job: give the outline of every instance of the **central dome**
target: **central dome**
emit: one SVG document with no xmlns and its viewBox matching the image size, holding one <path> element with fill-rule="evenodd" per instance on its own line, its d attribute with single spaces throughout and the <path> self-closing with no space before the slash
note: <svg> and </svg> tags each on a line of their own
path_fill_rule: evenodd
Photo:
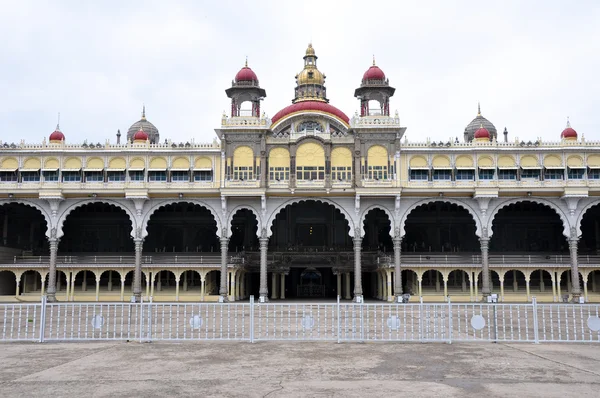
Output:
<svg viewBox="0 0 600 398">
<path fill-rule="evenodd" d="M 145 112 L 145 105 L 143 108 L 142 117 L 140 120 L 131 125 L 127 133 L 127 141 L 130 142 L 134 139 L 134 135 L 141 130 L 147 134 L 149 138 L 151 144 L 155 144 L 159 142 L 159 132 L 157 128 L 150 122 L 146 119 Z"/>
<path fill-rule="evenodd" d="M 332 115 L 341 120 L 347 125 L 349 122 L 349 118 L 339 109 L 327 103 L 320 101 L 301 101 L 303 102 L 298 102 L 286 107 L 275 114 L 272 119 L 273 125 L 287 116 L 300 112 L 307 111 L 305 112 L 313 111 L 326 113 Z"/>
<path fill-rule="evenodd" d="M 497 131 L 494 125 L 488 120 L 481 115 L 480 107 L 478 105 L 478 113 L 476 117 L 469 123 L 465 129 L 465 141 L 472 141 L 475 137 L 476 131 L 483 127 L 489 132 L 490 139 L 497 139 Z"/>
</svg>

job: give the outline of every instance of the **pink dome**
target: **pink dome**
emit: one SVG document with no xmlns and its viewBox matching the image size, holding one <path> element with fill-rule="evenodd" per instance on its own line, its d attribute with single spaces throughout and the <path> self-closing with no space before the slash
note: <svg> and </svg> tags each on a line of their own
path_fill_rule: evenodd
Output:
<svg viewBox="0 0 600 398">
<path fill-rule="evenodd" d="M 135 141 L 145 141 L 149 139 L 149 137 L 147 133 L 142 130 L 139 130 L 134 134 L 133 139 Z"/>
<path fill-rule="evenodd" d="M 561 134 L 561 138 L 565 139 L 569 138 L 573 139 L 577 139 L 577 133 L 573 128 L 569 127 L 568 127 L 564 129 Z"/>
<path fill-rule="evenodd" d="M 377 66 L 373 65 L 364 73 L 363 77 L 363 81 L 372 80 L 385 80 L 385 75 L 383 71 Z"/>
<path fill-rule="evenodd" d="M 484 127 L 480 127 L 474 134 L 474 138 L 477 139 L 490 139 L 490 135 L 489 131 L 485 128 Z"/>
<path fill-rule="evenodd" d="M 318 101 L 301 101 L 293 104 L 281 110 L 274 115 L 272 119 L 272 123 L 274 124 L 278 121 L 291 114 L 302 111 L 318 111 L 330 114 L 342 120 L 347 124 L 349 123 L 349 118 L 341 111 L 335 107 L 324 102 Z"/>
<path fill-rule="evenodd" d="M 59 130 L 58 125 L 57 128 L 54 132 L 50 134 L 49 139 L 51 141 L 63 141 L 65 138 L 64 134 Z"/>
<path fill-rule="evenodd" d="M 258 77 L 257 76 L 252 70 L 252 69 L 247 66 L 245 66 L 236 74 L 235 79 L 236 82 L 245 81 L 258 81 Z"/>
</svg>

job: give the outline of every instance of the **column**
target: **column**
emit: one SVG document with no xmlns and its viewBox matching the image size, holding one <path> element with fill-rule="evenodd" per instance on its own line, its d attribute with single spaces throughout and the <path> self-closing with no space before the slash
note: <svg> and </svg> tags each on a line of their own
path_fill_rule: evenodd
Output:
<svg viewBox="0 0 600 398">
<path fill-rule="evenodd" d="M 588 295 L 587 280 L 589 277 L 589 275 L 585 275 L 583 278 L 583 282 L 584 298 L 587 303 L 588 301 Z"/>
<path fill-rule="evenodd" d="M 135 265 L 133 283 L 133 295 L 137 303 L 141 302 L 142 288 L 142 259 L 143 239 L 137 238 L 134 239 L 135 251 Z M 148 292 L 145 293 L 148 295 Z"/>
<path fill-rule="evenodd" d="M 337 280 L 337 294 L 340 298 L 340 300 L 343 296 L 342 295 L 342 282 L 341 280 L 342 274 L 338 271 L 336 276 Z"/>
<path fill-rule="evenodd" d="M 150 296 L 150 285 L 154 286 L 153 285 L 153 274 L 150 270 L 146 275 L 146 295 L 147 297 Z M 140 291 L 141 289 L 141 281 L 140 283 Z"/>
<path fill-rule="evenodd" d="M 515 270 L 512 271 L 513 277 L 513 292 L 518 292 L 517 272 L 516 270 Z"/>
<path fill-rule="evenodd" d="M 227 261 L 228 247 L 229 239 L 226 237 L 221 237 L 220 240 L 221 256 L 220 279 L 220 284 L 219 295 L 220 295 L 219 302 L 228 302 L 228 286 Z"/>
<path fill-rule="evenodd" d="M 378 271 L 377 274 L 377 293 L 376 298 L 382 300 L 383 300 L 384 294 L 383 289 L 384 291 L 383 284 L 383 273 L 382 271 Z"/>
<path fill-rule="evenodd" d="M 237 275 L 235 274 L 238 274 L 234 271 L 233 270 L 230 274 L 230 298 L 233 302 L 234 301 L 236 300 L 235 291 L 236 284 L 235 279 Z"/>
<path fill-rule="evenodd" d="M 393 301 L 392 281 L 392 272 L 388 269 L 387 271 L 386 269 L 387 281 L 387 287 L 385 300 L 388 301 Z"/>
<path fill-rule="evenodd" d="M 344 294 L 344 299 L 348 299 L 347 300 L 351 299 L 350 290 L 350 285 L 351 287 L 350 280 L 350 273 L 346 273 L 344 274 L 345 278 L 346 286 Z"/>
<path fill-rule="evenodd" d="M 124 301 L 125 282 L 125 277 L 122 275 L 120 275 L 121 281 L 121 287 L 120 298 L 121 302 Z"/>
<path fill-rule="evenodd" d="M 158 273 L 152 272 L 151 271 L 150 278 L 150 296 L 154 297 L 155 281 L 157 274 L 158 276 L 160 281 L 160 270 Z"/>
<path fill-rule="evenodd" d="M 96 294 L 95 299 L 98 303 L 99 299 L 100 281 L 99 275 L 96 275 Z"/>
<path fill-rule="evenodd" d="M 545 292 L 544 275 L 544 271 L 542 270 L 539 271 L 540 285 L 540 292 Z"/>
<path fill-rule="evenodd" d="M 49 302 L 56 302 L 56 262 L 57 258 L 58 238 L 49 238 L 50 251 L 49 270 L 48 277 L 47 300 Z"/>
<path fill-rule="evenodd" d="M 187 292 L 188 290 L 187 271 L 184 271 L 183 274 L 183 288 L 184 292 Z"/>
<path fill-rule="evenodd" d="M 83 276 L 81 290 L 82 288 L 82 292 L 87 291 L 87 271 L 83 271 Z"/>
<path fill-rule="evenodd" d="M 571 258 L 571 282 L 572 286 L 571 290 L 572 294 L 572 298 L 574 302 L 579 302 L 579 298 L 581 295 L 581 288 L 578 268 L 577 249 L 578 239 L 569 239 L 569 246 Z"/>
<path fill-rule="evenodd" d="M 448 295 L 448 285 L 447 287 L 448 281 L 448 275 L 443 275 L 444 293 L 444 297 L 447 297 Z"/>
<path fill-rule="evenodd" d="M 16 282 L 16 295 L 14 296 L 18 297 L 20 294 L 20 288 L 22 275 L 20 274 L 15 274 Z"/>
<path fill-rule="evenodd" d="M 277 273 L 273 272 L 272 273 L 271 294 L 271 299 L 277 299 Z"/>
<path fill-rule="evenodd" d="M 561 302 L 562 300 L 562 295 L 560 283 L 561 277 L 560 271 L 558 271 L 554 274 L 556 274 L 556 278 L 555 281 L 557 289 L 557 293 L 558 301 Z"/>
<path fill-rule="evenodd" d="M 479 294 L 478 291 L 478 277 L 479 277 L 477 273 L 475 272 L 473 273 L 474 279 L 474 285 L 475 301 L 479 300 L 478 299 Z"/>
<path fill-rule="evenodd" d="M 466 290 L 466 274 L 463 270 L 463 272 L 461 272 L 462 276 L 461 287 L 461 292 L 465 292 Z"/>
<path fill-rule="evenodd" d="M 113 271 L 108 271 L 109 276 L 108 285 L 108 291 L 112 292 L 112 275 Z"/>
<path fill-rule="evenodd" d="M 71 287 L 69 293 L 69 301 L 74 301 L 75 283 L 76 272 L 72 272 L 74 273 L 71 273 Z"/>
<path fill-rule="evenodd" d="M 526 287 L 526 291 L 527 301 L 530 301 L 530 277 L 529 275 L 525 277 Z"/>
<path fill-rule="evenodd" d="M 394 295 L 396 298 L 396 302 L 402 296 L 403 292 L 402 280 L 401 269 L 401 244 L 402 238 L 398 237 L 394 237 L 393 241 L 394 255 L 394 278 L 395 276 L 394 285 Z M 395 168 L 394 170 L 395 174 L 397 172 Z"/>
<path fill-rule="evenodd" d="M 269 238 L 265 237 L 259 238 L 260 252 L 260 277 L 259 298 L 259 302 L 267 302 L 268 300 L 267 272 L 267 249 Z"/>
<path fill-rule="evenodd" d="M 285 273 L 281 273 L 280 276 L 280 299 L 285 299 Z"/>
<path fill-rule="evenodd" d="M 501 271 L 499 272 L 500 286 L 500 301 L 503 302 L 504 302 L 504 279 L 505 273 L 501 273 Z"/>
<path fill-rule="evenodd" d="M 69 301 L 71 290 L 70 288 L 72 279 L 72 272 L 68 271 L 66 273 L 67 280 L 66 287 L 66 292 L 65 301 Z"/>
<path fill-rule="evenodd" d="M 420 299 L 422 296 L 422 275 L 420 276 L 418 276 L 418 292 Z"/>
<path fill-rule="evenodd" d="M 179 297 L 180 287 L 179 285 L 181 274 L 177 275 L 176 274 L 175 280 L 176 284 L 175 301 L 177 302 L 179 301 Z"/>
<path fill-rule="evenodd" d="M 491 294 L 490 275 L 488 260 L 488 256 L 489 238 L 485 237 L 486 238 L 480 238 L 481 251 L 482 261 L 482 288 L 483 302 L 487 301 L 487 297 Z"/>
<path fill-rule="evenodd" d="M 381 299 L 384 301 L 387 301 L 388 297 L 388 284 L 387 280 L 388 280 L 387 270 L 382 270 L 381 274 L 382 276 L 382 295 Z"/>
<path fill-rule="evenodd" d="M 555 272 L 553 271 L 551 271 L 552 292 L 553 296 L 553 302 L 557 302 L 557 298 L 556 281 Z"/>
<path fill-rule="evenodd" d="M 354 302 L 362 302 L 363 291 L 362 290 L 361 250 L 362 239 L 358 232 L 353 240 L 354 244 L 354 261 L 355 265 L 354 274 L 354 280 L 355 284 L 354 289 Z"/>
<path fill-rule="evenodd" d="M 469 272 L 469 281 L 470 301 L 472 302 L 474 301 L 474 297 L 473 280 L 473 273 L 471 272 Z"/>
<path fill-rule="evenodd" d="M 201 273 L 201 301 L 204 301 L 205 291 L 205 284 L 206 274 L 202 275 Z"/>
<path fill-rule="evenodd" d="M 44 296 L 45 292 L 45 285 L 46 275 L 42 273 L 40 273 L 41 275 L 41 296 Z"/>
</svg>

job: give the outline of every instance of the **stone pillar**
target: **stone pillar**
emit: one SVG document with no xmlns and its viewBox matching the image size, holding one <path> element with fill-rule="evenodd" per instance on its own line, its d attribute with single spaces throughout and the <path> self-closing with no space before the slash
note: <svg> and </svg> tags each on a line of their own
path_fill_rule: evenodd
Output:
<svg viewBox="0 0 600 398">
<path fill-rule="evenodd" d="M 447 297 L 448 295 L 448 276 L 444 276 L 443 274 L 444 293 L 444 297 Z"/>
<path fill-rule="evenodd" d="M 285 273 L 281 273 L 280 276 L 280 299 L 285 299 L 285 278 L 286 274 Z"/>
<path fill-rule="evenodd" d="M 561 274 L 560 272 L 556 272 L 556 277 L 555 281 L 557 289 L 557 293 L 558 301 L 561 302 L 562 300 L 562 295 L 560 283 L 561 278 Z"/>
<path fill-rule="evenodd" d="M 419 297 L 422 297 L 422 275 L 418 277 L 418 291 Z"/>
<path fill-rule="evenodd" d="M 544 274 L 544 271 L 542 270 L 539 271 L 540 283 L 540 292 L 545 292 Z"/>
<path fill-rule="evenodd" d="M 277 273 L 273 272 L 272 273 L 271 294 L 271 299 L 277 299 Z"/>
<path fill-rule="evenodd" d="M 96 297 L 95 297 L 97 302 L 99 301 L 99 297 L 100 283 L 100 279 L 98 275 L 96 275 Z"/>
<path fill-rule="evenodd" d="M 139 238 L 134 239 L 135 249 L 135 265 L 133 283 L 133 295 L 137 303 L 141 302 L 142 288 L 142 257 L 143 243 L 143 239 Z"/>
<path fill-rule="evenodd" d="M 72 279 L 72 272 L 68 271 L 66 273 L 67 281 L 66 286 L 66 290 L 65 301 L 69 301 L 71 290 L 70 288 Z"/>
<path fill-rule="evenodd" d="M 82 292 L 88 291 L 87 290 L 87 271 L 83 271 L 83 276 L 81 290 L 82 288 Z"/>
<path fill-rule="evenodd" d="M 236 292 L 235 294 L 236 286 L 236 282 L 237 272 L 233 271 L 231 272 L 230 281 L 230 300 L 235 301 L 236 299 Z"/>
<path fill-rule="evenodd" d="M 269 238 L 265 237 L 259 238 L 260 252 L 260 276 L 259 299 L 260 302 L 267 302 L 268 300 L 267 270 L 267 250 Z"/>
<path fill-rule="evenodd" d="M 226 237 L 221 237 L 220 240 L 221 256 L 220 279 L 220 287 L 219 292 L 220 298 L 218 299 L 222 302 L 228 302 L 228 284 L 227 261 L 228 247 L 229 239 Z"/>
<path fill-rule="evenodd" d="M 383 290 L 383 273 L 382 271 L 378 271 L 376 274 L 377 278 L 377 287 L 376 298 L 382 300 L 384 295 Z"/>
<path fill-rule="evenodd" d="M 436 270 L 435 273 L 435 289 L 436 293 L 440 291 L 440 280 L 439 275 L 440 277 L 440 272 Z"/>
<path fill-rule="evenodd" d="M 400 301 L 399 300 L 403 293 L 402 281 L 401 270 L 401 238 L 396 236 L 393 240 L 394 256 L 394 278 L 395 276 L 394 285 L 394 296 L 396 297 L 396 301 Z"/>
<path fill-rule="evenodd" d="M 485 237 L 480 239 L 482 262 L 482 288 L 483 302 L 487 301 L 487 297 L 491 294 L 490 273 L 489 268 L 488 258 L 489 238 Z"/>
<path fill-rule="evenodd" d="M 385 300 L 388 301 L 393 301 L 392 281 L 392 272 L 388 269 L 387 271 L 386 269 L 387 281 L 387 287 Z"/>
<path fill-rule="evenodd" d="M 124 301 L 125 282 L 125 277 L 123 275 L 119 275 L 121 276 L 121 287 L 120 298 L 121 302 Z"/>
<path fill-rule="evenodd" d="M 201 275 L 201 301 L 204 301 L 205 291 L 205 283 L 206 275 Z"/>
<path fill-rule="evenodd" d="M 584 298 L 587 303 L 588 301 L 588 295 L 587 280 L 589 277 L 589 275 L 587 275 L 583 277 L 583 282 Z"/>
<path fill-rule="evenodd" d="M 16 292 L 15 296 L 18 297 L 20 294 L 20 289 L 22 274 L 15 274 L 16 286 Z M 24 288 L 23 290 L 25 290 Z"/>
<path fill-rule="evenodd" d="M 146 276 L 146 296 L 149 296 L 150 294 L 150 285 L 154 286 L 153 285 L 153 281 L 152 272 L 149 271 L 149 272 L 145 274 Z M 153 286 L 152 289 L 153 291 Z M 139 284 L 141 285 L 141 283 Z M 139 287 L 141 288 L 141 286 Z"/>
<path fill-rule="evenodd" d="M 48 277 L 47 300 L 49 302 L 56 302 L 56 285 L 57 273 L 56 269 L 57 253 L 58 244 L 59 240 L 56 238 L 49 238 L 50 251 L 49 270 Z"/>
<path fill-rule="evenodd" d="M 478 299 L 479 292 L 478 291 L 478 277 L 479 277 L 477 273 L 475 271 L 474 274 L 474 285 L 475 301 L 479 300 Z"/>
<path fill-rule="evenodd" d="M 515 270 L 512 271 L 513 277 L 513 292 L 518 292 L 518 286 L 517 275 L 517 271 Z"/>
<path fill-rule="evenodd" d="M 355 233 L 355 238 L 353 239 L 354 245 L 354 280 L 355 284 L 354 289 L 354 302 L 362 302 L 363 295 L 362 286 L 362 280 L 361 257 L 361 252 L 362 238 L 360 237 L 360 233 Z"/>
<path fill-rule="evenodd" d="M 573 302 L 578 302 L 581 295 L 581 288 L 578 267 L 577 249 L 578 239 L 569 239 L 569 245 L 571 260 L 571 281 L 572 287 L 571 289 Z"/>
<path fill-rule="evenodd" d="M 473 273 L 469 272 L 469 281 L 470 301 L 473 302 L 474 300 L 473 280 Z"/>
<path fill-rule="evenodd" d="M 112 275 L 113 271 L 108 271 L 109 275 L 108 286 L 108 291 L 112 292 L 113 283 L 112 280 Z"/>
<path fill-rule="evenodd" d="M 500 301 L 503 302 L 504 302 L 504 274 L 505 276 L 504 272 L 501 276 L 500 274 Z"/>
<path fill-rule="evenodd" d="M 188 286 L 187 273 L 188 275 L 187 271 L 184 271 L 183 274 L 183 288 L 184 292 L 187 292 L 188 290 Z"/>
<path fill-rule="evenodd" d="M 46 274 L 40 273 L 41 275 L 41 296 L 44 296 L 45 292 L 45 288 Z"/>
<path fill-rule="evenodd" d="M 388 279 L 387 270 L 382 270 L 381 274 L 382 278 L 382 293 L 381 298 L 383 301 L 387 301 L 388 297 Z"/>
<path fill-rule="evenodd" d="M 526 276 L 525 280 L 526 284 L 526 293 L 527 301 L 530 301 L 530 276 Z"/>
<path fill-rule="evenodd" d="M 555 272 L 553 271 L 551 271 L 552 292 L 553 296 L 553 302 L 557 302 L 557 294 L 556 285 Z"/>
<path fill-rule="evenodd" d="M 180 288 L 179 284 L 180 280 L 180 275 L 176 275 L 175 280 L 176 284 L 175 301 L 179 301 L 179 294 Z"/>
<path fill-rule="evenodd" d="M 346 273 L 344 274 L 345 278 L 346 286 L 344 294 L 344 299 L 348 299 L 347 300 L 351 299 L 350 290 L 350 285 L 351 287 L 350 280 L 350 273 Z"/>
<path fill-rule="evenodd" d="M 342 295 L 342 283 L 341 279 L 342 275 L 338 270 L 337 276 L 336 274 L 337 282 L 337 294 L 340 298 L 340 300 L 343 296 Z"/>
<path fill-rule="evenodd" d="M 69 295 L 68 301 L 74 301 L 75 284 L 75 280 L 76 274 L 74 271 L 72 274 L 71 272 L 71 277 Z"/>
</svg>

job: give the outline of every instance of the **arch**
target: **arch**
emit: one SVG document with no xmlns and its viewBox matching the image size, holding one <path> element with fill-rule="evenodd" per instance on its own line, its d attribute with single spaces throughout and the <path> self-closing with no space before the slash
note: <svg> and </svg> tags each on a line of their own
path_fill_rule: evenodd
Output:
<svg viewBox="0 0 600 398">
<path fill-rule="evenodd" d="M 487 235 L 490 239 L 493 234 L 492 226 L 495 217 L 500 210 L 512 204 L 529 201 L 532 202 L 549 207 L 557 213 L 561 220 L 563 225 L 563 235 L 568 239 L 570 236 L 570 224 L 567 215 L 554 203 L 548 200 L 537 197 L 529 197 L 525 198 L 516 198 L 508 199 L 496 205 L 492 211 L 488 211 L 489 219 L 486 229 Z"/>
<path fill-rule="evenodd" d="M 254 167 L 254 153 L 251 147 L 247 146 L 239 146 L 234 150 L 233 155 L 233 167 Z"/>
<path fill-rule="evenodd" d="M 145 169 L 145 161 L 144 159 L 140 157 L 136 157 L 136 158 L 131 159 L 129 164 L 129 168 L 133 168 L 142 170 Z"/>
<path fill-rule="evenodd" d="M 539 160 L 540 159 L 535 156 L 531 155 L 525 155 L 520 157 L 520 163 L 521 167 L 535 167 L 539 166 Z"/>
<path fill-rule="evenodd" d="M 58 159 L 54 157 L 49 157 L 51 158 L 47 158 L 44 162 L 44 168 L 46 169 L 55 170 L 59 169 L 59 164 L 60 164 Z"/>
<path fill-rule="evenodd" d="M 249 210 L 254 214 L 256 218 L 258 223 L 257 235 L 259 238 L 263 227 L 261 216 L 259 211 L 252 206 L 245 204 L 243 205 L 239 205 L 229 212 L 229 215 L 227 220 L 226 233 L 228 238 L 230 238 L 232 234 L 231 228 L 233 219 L 237 212 L 241 210 Z"/>
<path fill-rule="evenodd" d="M 409 164 L 410 168 L 419 168 L 423 169 L 425 168 L 429 168 L 427 159 L 425 157 L 421 156 L 412 156 L 410 159 Z"/>
<path fill-rule="evenodd" d="M 81 158 L 71 157 L 66 159 L 63 165 L 63 169 L 68 169 L 77 170 L 81 169 L 82 165 Z"/>
<path fill-rule="evenodd" d="M 389 219 L 391 227 L 390 230 L 390 235 L 393 239 L 399 231 L 396 231 L 395 219 L 394 219 L 393 214 L 389 209 L 384 206 L 376 204 L 377 205 L 372 205 L 365 209 L 361 214 L 360 218 L 361 238 L 365 235 L 366 231 L 365 230 L 365 224 L 366 218 L 369 212 L 376 209 L 383 210 L 381 211 L 385 212 Z"/>
<path fill-rule="evenodd" d="M 104 162 L 101 158 L 97 157 L 93 157 L 89 159 L 88 159 L 86 164 L 86 168 L 91 169 L 104 169 Z"/>
<path fill-rule="evenodd" d="M 269 168 L 275 167 L 279 167 L 290 168 L 290 153 L 288 149 L 283 147 L 277 147 L 269 150 Z"/>
<path fill-rule="evenodd" d="M 331 155 L 331 163 L 333 167 L 351 167 L 353 159 L 352 157 L 352 153 L 349 148 L 343 147 L 337 147 L 332 150 Z"/>
<path fill-rule="evenodd" d="M 438 168 L 442 167 L 446 168 L 451 167 L 451 163 L 449 157 L 444 155 L 438 155 L 433 158 L 432 163 L 432 165 L 435 169 L 436 167 Z"/>
<path fill-rule="evenodd" d="M 455 161 L 455 166 L 458 168 L 474 167 L 474 162 L 472 157 L 467 155 L 461 155 L 457 157 Z"/>
<path fill-rule="evenodd" d="M 111 169 L 125 169 L 126 167 L 126 162 L 124 158 L 122 157 L 112 157 L 114 158 L 110 158 L 108 168 Z"/>
<path fill-rule="evenodd" d="M 406 226 L 406 221 L 411 212 L 420 206 L 426 204 L 438 202 L 444 202 L 456 205 L 466 210 L 472 217 L 475 223 L 476 229 L 475 233 L 477 237 L 481 237 L 482 231 L 482 226 L 481 221 L 476 210 L 470 205 L 464 202 L 455 199 L 445 198 L 441 199 L 433 198 L 429 198 L 420 200 L 411 205 L 403 214 L 398 227 L 399 227 L 400 237 L 404 236 L 406 232 L 405 228 Z"/>
<path fill-rule="evenodd" d="M 498 161 L 497 163 L 499 168 L 511 168 L 516 167 L 516 162 L 513 156 L 507 155 L 501 155 L 503 156 L 499 156 Z"/>
<path fill-rule="evenodd" d="M 578 238 L 582 236 L 581 228 L 581 224 L 585 215 L 587 212 L 589 210 L 595 206 L 600 205 L 600 200 L 596 200 L 589 203 L 585 206 L 583 208 L 580 212 L 575 224 L 576 232 Z"/>
<path fill-rule="evenodd" d="M 104 199 L 100 200 L 94 199 L 82 199 L 69 204 L 58 217 L 58 220 L 56 224 L 56 237 L 60 239 L 63 235 L 63 229 L 64 223 L 69 214 L 74 210 L 78 208 L 86 205 L 92 203 L 102 203 L 113 206 L 117 207 L 125 211 L 130 220 L 132 224 L 132 229 L 131 234 L 132 238 L 136 238 L 136 232 L 138 227 L 135 215 L 133 211 L 123 204 L 115 200 L 111 199 Z"/>
<path fill-rule="evenodd" d="M 479 167 L 495 167 L 495 164 L 493 159 L 491 156 L 483 155 L 485 156 L 480 156 L 477 161 Z"/>
<path fill-rule="evenodd" d="M 140 229 L 140 237 L 143 238 L 147 237 L 148 233 L 147 229 L 149 221 L 154 212 L 155 212 L 161 208 L 169 205 L 181 203 L 189 203 L 194 205 L 198 205 L 206 208 L 211 214 L 215 220 L 217 229 L 216 233 L 218 237 L 225 236 L 227 235 L 222 235 L 224 232 L 222 228 L 222 221 L 220 217 L 218 212 L 211 206 L 205 202 L 200 200 L 192 199 L 174 200 L 168 199 L 157 202 L 151 207 L 148 210 L 145 214 L 138 228 Z"/>
<path fill-rule="evenodd" d="M 17 169 L 18 169 L 18 161 L 16 158 L 12 157 L 7 157 L 2 159 L 0 169 L 5 170 L 9 170 L 13 171 Z"/>
<path fill-rule="evenodd" d="M 149 168 L 152 169 L 162 169 L 166 170 L 167 166 L 167 162 L 165 158 L 163 157 L 154 157 L 150 159 Z"/>
<path fill-rule="evenodd" d="M 546 155 L 544 158 L 544 166 L 547 167 L 561 167 L 562 165 L 562 161 L 558 156 L 554 155 Z"/>
<path fill-rule="evenodd" d="M 197 157 L 194 162 L 194 167 L 195 169 L 199 169 L 212 170 L 212 162 L 210 158 L 204 156 L 202 157 Z"/>
<path fill-rule="evenodd" d="M 41 167 L 41 162 L 39 158 L 31 157 L 24 160 L 23 164 L 22 169 L 37 170 L 35 169 L 39 170 Z"/>
<path fill-rule="evenodd" d="M 369 166 L 383 166 L 387 167 L 389 162 L 387 149 L 381 145 L 373 145 L 368 148 L 367 154 L 367 161 Z"/>
<path fill-rule="evenodd" d="M 33 201 L 26 199 L 19 199 L 14 198 L 10 199 L 6 199 L 0 200 L 0 206 L 6 204 L 12 203 L 16 203 L 35 208 L 41 213 L 45 220 L 47 225 L 46 234 L 47 237 L 50 237 L 51 230 L 53 226 L 51 221 L 52 219 L 51 215 L 47 212 L 45 208 Z"/>
<path fill-rule="evenodd" d="M 296 153 L 296 167 L 308 166 L 325 167 L 325 153 L 324 148 L 320 145 L 314 142 L 307 142 L 302 144 L 297 148 Z"/>
<path fill-rule="evenodd" d="M 587 158 L 587 166 L 589 166 L 600 167 L 600 155 L 596 154 L 592 155 L 589 155 Z"/>
<path fill-rule="evenodd" d="M 172 160 L 171 169 L 182 169 L 189 170 L 190 168 L 190 163 L 188 158 L 179 156 Z"/>
<path fill-rule="evenodd" d="M 271 237 L 273 232 L 272 229 L 276 216 L 284 209 L 288 206 L 298 203 L 310 201 L 332 205 L 343 214 L 348 223 L 350 228 L 349 235 L 350 237 L 354 237 L 354 233 L 356 233 L 355 223 L 349 212 L 345 210 L 343 206 L 332 200 L 323 198 L 312 198 L 308 199 L 302 198 L 293 198 L 277 206 L 271 214 L 261 230 L 259 231 L 265 233 L 267 237 Z M 361 239 L 364 234 L 364 229 L 360 228 Z"/>
<path fill-rule="evenodd" d="M 582 157 L 578 155 L 569 155 L 567 159 L 567 166 L 570 167 L 584 167 L 584 161 Z"/>
</svg>

